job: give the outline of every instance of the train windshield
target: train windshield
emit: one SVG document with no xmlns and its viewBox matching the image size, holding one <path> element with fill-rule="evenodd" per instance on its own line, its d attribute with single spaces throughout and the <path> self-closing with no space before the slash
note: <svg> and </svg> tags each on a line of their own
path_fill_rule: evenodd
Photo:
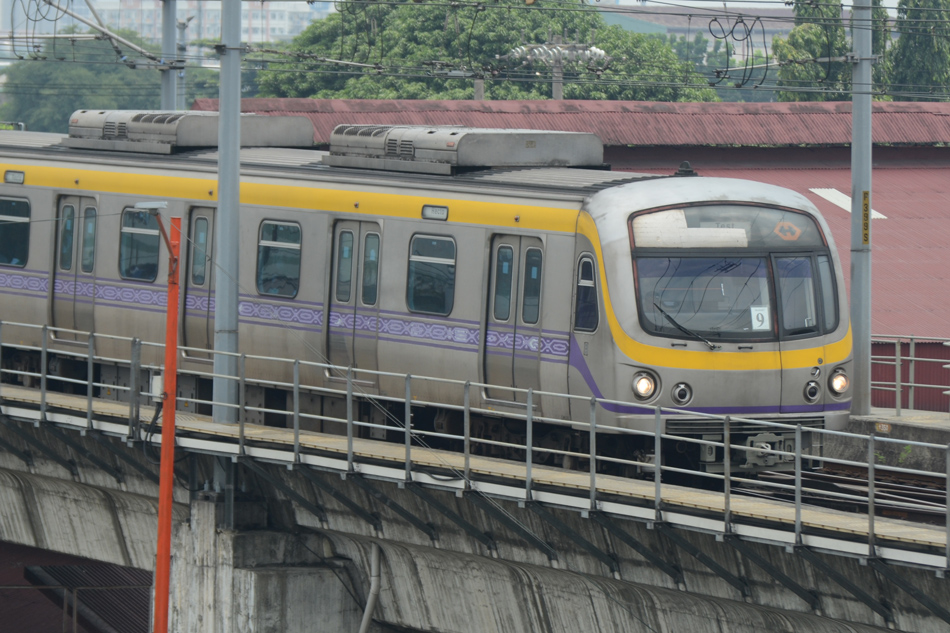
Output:
<svg viewBox="0 0 950 633">
<path fill-rule="evenodd" d="M 830 253 L 815 221 L 806 215 L 785 210 L 736 205 L 709 205 L 697 207 L 665 210 L 634 215 L 631 220 L 640 322 L 647 331 L 660 336 L 711 342 L 731 340 L 771 340 L 782 338 L 816 336 L 837 326 L 838 312 Z"/>
</svg>

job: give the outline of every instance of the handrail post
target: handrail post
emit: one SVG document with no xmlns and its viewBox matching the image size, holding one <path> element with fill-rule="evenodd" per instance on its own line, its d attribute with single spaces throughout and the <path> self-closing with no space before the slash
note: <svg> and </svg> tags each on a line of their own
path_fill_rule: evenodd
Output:
<svg viewBox="0 0 950 633">
<path fill-rule="evenodd" d="M 42 329 L 41 362 L 40 373 L 41 402 L 40 403 L 40 420 L 35 424 L 38 426 L 40 422 L 45 422 L 46 418 L 47 402 L 46 403 L 47 383 L 48 351 L 48 326 L 43 324 Z"/>
<path fill-rule="evenodd" d="M 129 429 L 128 434 L 130 440 L 134 435 L 136 440 L 139 439 L 138 428 L 140 409 L 140 393 L 141 389 L 139 382 L 141 367 L 141 340 L 133 337 L 131 341 L 130 358 L 129 403 Z"/>
<path fill-rule="evenodd" d="M 903 387 L 902 382 L 902 342 L 900 338 L 895 339 L 895 392 L 896 396 L 895 401 L 895 409 L 896 417 L 901 417 L 901 412 Z"/>
<path fill-rule="evenodd" d="M 589 441 L 590 451 L 590 509 L 593 511 L 597 509 L 596 500 L 596 469 L 597 465 L 596 458 L 596 427 L 597 423 L 596 416 L 596 409 L 597 403 L 596 398 L 592 396 L 590 399 L 590 437 Z"/>
<path fill-rule="evenodd" d="M 242 353 L 239 358 L 239 408 L 238 412 L 239 418 L 239 455 L 245 456 L 245 435 L 246 413 L 246 354 Z"/>
<path fill-rule="evenodd" d="M 655 518 L 658 522 L 662 521 L 661 485 L 662 477 L 662 453 L 661 449 L 662 443 L 662 426 L 661 411 L 660 407 L 655 407 L 655 431 L 654 456 L 655 502 Z"/>
<path fill-rule="evenodd" d="M 354 472 L 354 457 L 353 440 L 354 436 L 353 421 L 353 372 L 352 367 L 348 367 L 346 377 L 346 402 L 347 446 L 347 454 L 348 472 Z"/>
<path fill-rule="evenodd" d="M 463 442 L 464 464 L 464 485 L 466 489 L 471 489 L 470 468 L 471 445 L 470 408 L 470 381 L 466 381 L 464 388 L 463 427 Z"/>
<path fill-rule="evenodd" d="M 723 421 L 723 435 L 724 455 L 723 459 L 724 507 L 724 533 L 729 534 L 731 531 L 731 430 L 731 418 L 727 414 Z"/>
<path fill-rule="evenodd" d="M 533 389 L 529 388 L 527 393 L 526 422 L 526 487 L 525 492 L 526 496 L 526 500 L 531 501 L 532 480 L 533 444 Z"/>
<path fill-rule="evenodd" d="M 86 422 L 86 430 L 90 432 L 93 428 L 92 413 L 93 408 L 92 403 L 93 397 L 94 375 L 94 333 L 90 333 L 88 338 L 87 351 L 87 399 Z"/>
<path fill-rule="evenodd" d="M 405 481 L 412 481 L 411 448 L 411 375 L 407 374 L 405 380 L 405 398 L 404 421 L 405 460 Z"/>
<path fill-rule="evenodd" d="M 875 435 L 873 433 L 869 435 L 868 448 L 868 537 L 869 557 L 876 558 L 875 535 L 875 466 L 874 462 L 875 456 Z"/>
<path fill-rule="evenodd" d="M 947 572 L 950 572 L 950 444 L 948 444 L 946 450 L 946 478 L 945 487 L 946 491 L 945 495 L 945 517 L 946 533 L 945 556 L 946 561 L 945 565 Z"/>
<path fill-rule="evenodd" d="M 909 346 L 909 395 L 908 408 L 912 410 L 915 409 L 915 390 L 916 376 L 915 367 L 916 361 L 915 338 L 912 334 L 909 338 L 910 341 Z"/>
<path fill-rule="evenodd" d="M 803 425 L 800 423 L 796 425 L 795 436 L 796 453 L 795 458 L 795 541 L 796 545 L 802 545 L 802 467 L 802 433 Z"/>
<path fill-rule="evenodd" d="M 294 463 L 300 463 L 300 368 L 299 359 L 294 359 L 293 376 L 294 381 L 293 390 L 293 418 L 294 440 Z"/>
</svg>

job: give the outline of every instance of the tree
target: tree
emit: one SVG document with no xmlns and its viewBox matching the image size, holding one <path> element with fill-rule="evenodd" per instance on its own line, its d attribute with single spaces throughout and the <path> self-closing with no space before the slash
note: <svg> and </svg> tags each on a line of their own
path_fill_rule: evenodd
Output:
<svg viewBox="0 0 950 633">
<path fill-rule="evenodd" d="M 641 34 L 628 33 L 618 26 L 608 27 L 594 8 L 548 11 L 510 0 L 488 5 L 423 4 L 409 3 L 369 5 L 341 3 L 340 12 L 314 22 L 291 43 L 288 52 L 298 57 L 295 61 L 273 62 L 260 75 L 261 96 L 331 98 L 416 99 L 472 99 L 475 77 L 484 77 L 487 99 L 541 99 L 552 97 L 552 65 L 508 55 L 517 46 L 547 43 L 558 37 L 565 42 L 591 43 L 606 52 L 610 59 L 563 62 L 563 97 L 571 99 L 714 100 L 712 90 L 682 81 L 688 70 L 666 43 Z"/>
<path fill-rule="evenodd" d="M 759 102 L 773 100 L 774 93 L 770 90 L 755 90 L 758 86 L 775 77 L 777 69 L 766 54 L 764 48 L 752 50 L 751 59 L 739 65 L 733 58 L 735 47 L 727 37 L 716 37 L 710 50 L 708 40 L 700 33 L 696 33 L 692 41 L 688 43 L 686 36 L 667 35 L 651 35 L 669 43 L 680 60 L 692 65 L 692 71 L 697 79 L 713 87 L 718 98 L 723 101 L 740 102 Z"/>
<path fill-rule="evenodd" d="M 846 55 L 851 51 L 842 19 L 840 0 L 818 3 L 795 0 L 796 25 L 789 34 L 788 39 L 777 37 L 773 40 L 773 52 L 776 59 L 782 65 L 778 73 L 779 85 L 790 89 L 778 91 L 778 100 L 783 101 L 833 101 L 850 99 L 851 68 L 843 61 L 832 61 Z"/>
<path fill-rule="evenodd" d="M 939 92 L 945 97 L 950 85 L 950 6 L 950 0 L 900 0 L 898 7 L 896 29 L 899 35 L 890 55 L 891 70 L 890 77 L 890 90 L 895 93 L 894 100 L 927 100 L 930 93 Z"/>
</svg>

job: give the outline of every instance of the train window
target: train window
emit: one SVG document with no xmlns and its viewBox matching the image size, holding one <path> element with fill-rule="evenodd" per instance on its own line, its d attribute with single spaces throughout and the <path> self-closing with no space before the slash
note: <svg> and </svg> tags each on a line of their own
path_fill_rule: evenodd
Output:
<svg viewBox="0 0 950 633">
<path fill-rule="evenodd" d="M 782 325 L 788 335 L 793 335 L 818 332 L 818 325 L 814 288 L 814 278 L 812 268 L 812 261 L 810 257 L 801 256 L 799 257 L 780 257 L 776 259 L 778 274 L 778 286 L 781 303 L 781 315 Z"/>
<path fill-rule="evenodd" d="M 380 235 L 373 233 L 365 235 L 363 253 L 362 282 L 362 303 L 367 306 L 376 305 L 378 289 L 378 271 L 380 255 L 379 247 L 380 243 Z"/>
<path fill-rule="evenodd" d="M 444 316 L 451 313 L 454 303 L 455 269 L 456 245 L 452 239 L 431 236 L 417 235 L 411 240 L 407 286 L 407 304 L 410 311 Z"/>
<path fill-rule="evenodd" d="M 830 332 L 836 327 L 838 319 L 837 309 L 836 290 L 833 271 L 831 261 L 829 255 L 818 255 L 817 259 L 818 263 L 819 277 L 821 289 L 824 325 L 826 331 Z"/>
<path fill-rule="evenodd" d="M 72 269 L 75 215 L 75 208 L 71 205 L 66 205 L 62 207 L 60 219 L 60 237 L 59 260 L 59 267 L 61 270 L 68 271 Z"/>
<path fill-rule="evenodd" d="M 203 217 L 195 218 L 192 247 L 191 274 L 192 284 L 196 286 L 204 285 L 206 278 L 208 259 L 207 253 L 209 222 L 207 218 Z"/>
<path fill-rule="evenodd" d="M 354 237 L 352 231 L 342 231 L 339 235 L 337 251 L 337 262 L 336 269 L 337 273 L 336 282 L 336 299 L 340 302 L 347 302 L 350 300 L 353 262 L 353 249 Z"/>
<path fill-rule="evenodd" d="M 266 221 L 261 224 L 257 268 L 257 289 L 260 294 L 273 295 L 292 298 L 296 296 L 299 287 L 301 247 L 301 229 L 297 223 Z"/>
<path fill-rule="evenodd" d="M 97 225 L 97 210 L 93 207 L 88 207 L 84 210 L 81 255 L 81 268 L 82 272 L 87 273 L 93 272 L 95 264 L 96 231 Z"/>
<path fill-rule="evenodd" d="M 493 314 L 496 321 L 508 321 L 510 310 L 513 270 L 513 250 L 511 246 L 504 245 L 499 247 L 496 254 L 495 271 L 494 305 Z"/>
<path fill-rule="evenodd" d="M 594 264 L 592 257 L 586 255 L 581 258 L 578 268 L 576 291 L 574 330 L 584 332 L 592 332 L 596 330 L 599 322 L 598 301 L 596 288 Z"/>
<path fill-rule="evenodd" d="M 0 199 L 0 265 L 6 265 L 24 267 L 27 262 L 30 232 L 30 220 L 31 212 L 29 202 L 25 200 Z"/>
<path fill-rule="evenodd" d="M 542 269 L 542 253 L 540 249 L 532 248 L 527 250 L 525 257 L 524 278 L 522 305 L 522 321 L 527 324 L 538 324 L 540 313 L 540 304 Z"/>
<path fill-rule="evenodd" d="M 160 244 L 160 236 L 157 218 L 148 213 L 136 210 L 126 209 L 122 215 L 122 224 L 120 233 L 119 256 L 119 273 L 122 278 L 154 282 L 157 276 Z"/>
</svg>

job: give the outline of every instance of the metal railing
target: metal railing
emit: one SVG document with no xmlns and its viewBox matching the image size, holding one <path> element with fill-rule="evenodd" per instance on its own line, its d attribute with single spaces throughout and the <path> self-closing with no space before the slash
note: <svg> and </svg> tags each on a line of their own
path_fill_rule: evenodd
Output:
<svg viewBox="0 0 950 633">
<path fill-rule="evenodd" d="M 873 354 L 871 358 L 872 366 L 883 367 L 893 367 L 894 381 L 872 380 L 871 391 L 894 393 L 896 416 L 901 417 L 904 393 L 907 397 L 907 408 L 912 410 L 917 408 L 917 389 L 938 390 L 944 395 L 950 395 L 950 373 L 946 374 L 945 379 L 936 384 L 917 382 L 917 376 L 936 365 L 941 369 L 949 369 L 948 358 L 934 358 L 918 356 L 917 345 L 922 342 L 931 343 L 938 343 L 945 347 L 950 347 L 950 339 L 935 337 L 923 337 L 911 335 L 872 336 L 872 343 L 884 346 L 893 345 L 893 355 Z M 903 348 L 906 344 L 909 353 L 904 354 Z M 941 407 L 940 411 L 950 411 L 947 407 Z M 903 375 L 906 363 L 907 375 Z"/>
<path fill-rule="evenodd" d="M 654 517 L 661 522 L 665 508 L 664 479 L 675 473 L 713 480 L 722 488 L 725 532 L 732 531 L 734 501 L 738 488 L 750 487 L 794 496 L 794 536 L 800 544 L 804 533 L 802 512 L 807 503 L 803 477 L 814 465 L 868 469 L 868 492 L 825 491 L 826 497 L 867 507 L 868 555 L 874 557 L 879 538 L 875 530 L 875 509 L 878 502 L 874 480 L 881 475 L 928 477 L 944 483 L 950 480 L 950 445 L 862 435 L 767 420 L 707 414 L 593 397 L 489 385 L 485 383 L 338 366 L 322 363 L 238 353 L 239 376 L 226 378 L 238 381 L 242 398 L 238 416 L 238 455 L 247 455 L 248 413 L 280 415 L 285 418 L 293 462 L 298 463 L 307 448 L 301 440 L 306 422 L 321 422 L 332 433 L 346 437 L 346 469 L 352 473 L 360 468 L 353 442 L 363 429 L 402 434 L 405 481 L 412 481 L 414 455 L 440 441 L 452 441 L 462 450 L 462 471 L 445 460 L 444 467 L 463 479 L 466 490 L 473 485 L 472 460 L 481 453 L 506 448 L 509 455 L 522 455 L 525 470 L 524 497 L 530 501 L 534 492 L 534 467 L 547 455 L 578 466 L 589 472 L 589 509 L 598 510 L 598 486 L 605 471 L 619 467 L 654 475 Z M 84 351 L 56 349 L 55 354 L 83 361 L 89 370 L 85 380 L 0 366 L 0 379 L 23 379 L 40 383 L 41 419 L 46 420 L 47 388 L 55 384 L 81 386 L 86 390 L 86 428 L 93 429 L 93 395 L 96 389 L 118 389 L 129 393 L 129 439 L 143 439 L 138 417 L 141 399 L 155 397 L 134 384 L 124 387 L 94 381 L 96 362 L 128 367 L 133 377 L 141 370 L 160 371 L 162 367 L 141 364 L 141 348 L 160 344 L 60 329 L 59 333 L 77 333 L 90 337 Z M 662 459 L 664 439 L 723 451 L 724 473 L 704 472 L 664 464 Z M 0 353 L 16 349 L 40 354 L 43 369 L 48 367 L 50 327 L 0 321 Z M 766 481 L 733 471 L 733 459 L 744 452 L 775 457 L 776 462 L 794 466 L 794 484 Z M 882 462 L 883 448 L 891 445 L 945 455 L 945 468 L 931 472 Z M 500 417 L 524 423 L 524 443 L 479 437 L 472 434 L 472 416 Z M 640 436 L 653 444 L 654 460 L 640 460 L 625 456 L 609 456 L 598 452 L 598 441 L 608 436 Z M 774 446 L 735 445 L 732 439 L 744 423 L 795 435 L 795 451 L 786 451 Z M 604 424 L 598 419 L 602 407 L 635 406 L 653 410 L 653 430 L 646 431 Z M 429 406 L 461 413 L 463 421 L 461 434 L 413 426 L 413 408 Z M 722 441 L 664 433 L 665 418 L 672 415 L 719 422 Z M 538 424 L 558 426 L 587 435 L 588 451 L 543 446 L 534 439 Z M 866 448 L 867 461 L 833 458 L 802 447 L 805 432 L 822 439 L 813 446 L 825 446 L 833 437 Z M 243 397 L 249 385 L 276 388 L 292 394 L 290 410 L 248 405 Z M 589 411 L 589 419 L 568 421 L 539 415 L 538 398 L 580 403 Z M 302 405 L 303 395 L 332 396 L 346 401 L 345 417 L 308 412 Z M 485 389 L 504 390 L 524 399 L 522 404 L 512 403 L 508 410 L 489 408 L 483 404 Z M 95 355 L 95 342 L 103 338 L 129 345 L 130 360 Z M 381 380 L 401 381 L 405 388 L 399 396 L 362 393 L 360 385 Z M 427 382 L 455 392 L 454 402 L 430 401 L 413 396 Z M 41 345 L 6 342 L 9 331 L 16 328 L 41 330 Z M 249 363 L 259 372 L 264 367 L 284 368 L 291 382 L 247 378 Z M 341 386 L 301 384 L 302 369 L 318 370 L 323 375 L 339 377 Z M 355 413 L 358 400 L 377 406 L 386 424 L 362 419 Z M 934 512 L 934 505 L 909 500 L 892 502 L 892 507 L 909 512 Z M 944 553 L 950 562 L 950 489 L 942 513 L 946 524 L 947 546 Z M 182 403 L 213 405 L 214 401 L 179 397 Z M 214 379 L 213 372 L 191 370 L 183 373 Z M 209 352 L 182 347 L 181 351 Z M 5 384 L 0 384 L 1 399 Z"/>
</svg>

